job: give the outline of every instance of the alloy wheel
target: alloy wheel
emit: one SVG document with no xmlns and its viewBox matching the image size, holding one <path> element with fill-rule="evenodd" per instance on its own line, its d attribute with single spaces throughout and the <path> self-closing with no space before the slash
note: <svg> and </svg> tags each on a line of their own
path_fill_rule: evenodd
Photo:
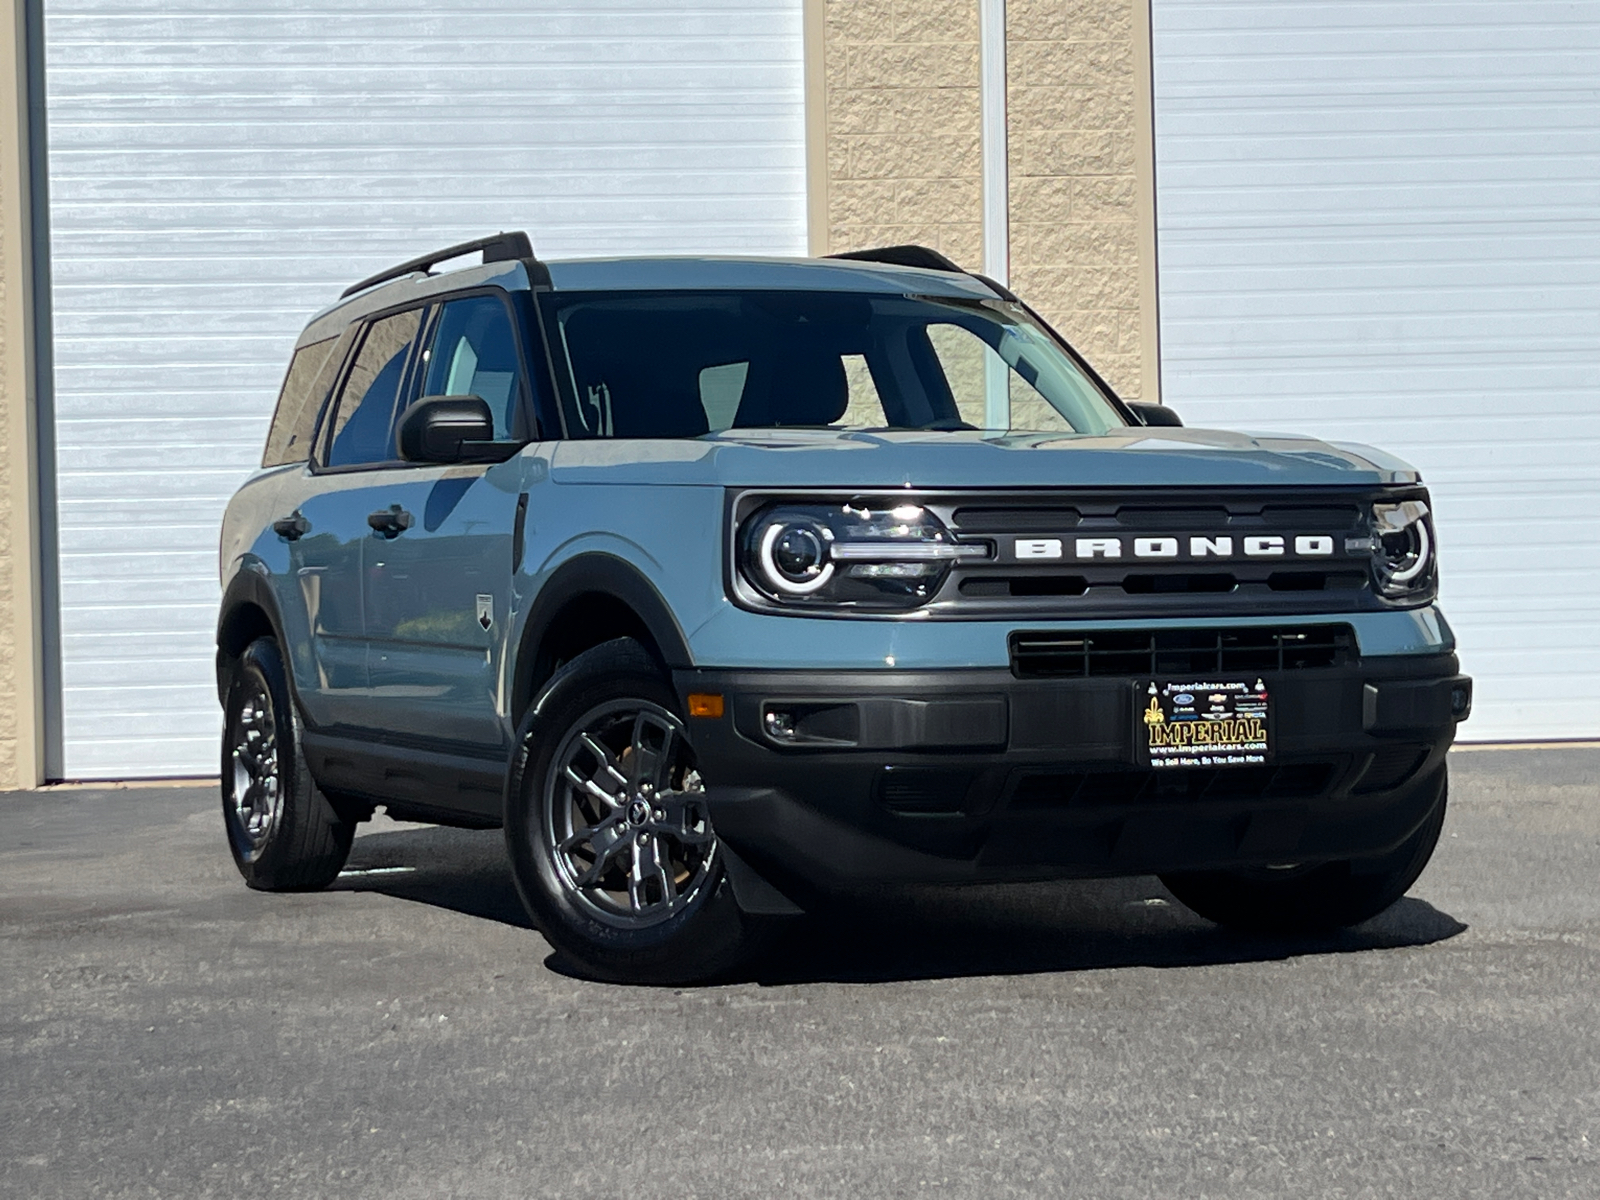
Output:
<svg viewBox="0 0 1600 1200">
<path fill-rule="evenodd" d="M 275 711 L 269 691 L 262 681 L 251 679 L 235 720 L 230 758 L 232 773 L 231 805 L 236 827 L 251 854 L 258 852 L 270 837 L 279 819 L 282 803 Z"/>
<path fill-rule="evenodd" d="M 682 722 L 666 709 L 645 701 L 624 699 L 593 709 L 573 726 L 554 757 L 545 788 L 547 845 L 563 887 L 591 916 L 618 928 L 635 929 L 656 925 L 694 907 L 704 899 L 715 863 L 717 842 L 711 827 L 704 791 Z"/>
</svg>

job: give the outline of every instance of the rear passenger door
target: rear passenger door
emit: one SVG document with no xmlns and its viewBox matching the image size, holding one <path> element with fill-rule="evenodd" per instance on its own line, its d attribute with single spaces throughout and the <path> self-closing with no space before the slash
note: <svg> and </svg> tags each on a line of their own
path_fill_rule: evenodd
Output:
<svg viewBox="0 0 1600 1200">
<path fill-rule="evenodd" d="M 539 465 L 519 456 L 496 464 L 398 464 L 383 470 L 373 506 L 406 514 L 404 530 L 369 541 L 365 604 L 370 681 L 377 722 L 388 734 L 453 753 L 468 753 L 503 762 L 507 744 L 502 672 L 509 621 L 513 539 L 531 476 Z M 515 313 L 506 294 L 497 290 L 449 299 L 435 310 L 420 358 L 418 395 L 477 395 L 486 401 L 495 420 L 495 441 L 519 446 L 532 438 L 530 379 Z"/>
<path fill-rule="evenodd" d="M 384 469 L 395 464 L 393 426 L 398 410 L 413 389 L 413 362 L 425 311 L 415 308 L 370 320 L 359 333 L 356 350 L 336 388 L 321 427 L 311 470 L 289 485 L 279 500 L 287 518 L 298 520 L 298 534 L 290 544 L 287 600 L 296 610 L 310 648 L 296 679 L 305 714 L 314 726 L 328 731 L 374 728 L 364 613 L 368 549 L 376 534 L 368 517 L 383 507 L 380 483 Z"/>
</svg>

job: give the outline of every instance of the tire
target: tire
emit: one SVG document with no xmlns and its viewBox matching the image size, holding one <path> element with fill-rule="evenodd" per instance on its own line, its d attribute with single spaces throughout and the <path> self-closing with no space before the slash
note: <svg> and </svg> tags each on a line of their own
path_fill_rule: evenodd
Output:
<svg viewBox="0 0 1600 1200">
<path fill-rule="evenodd" d="M 556 951 L 582 974 L 599 980 L 660 984 L 698 982 L 723 975 L 748 957 L 762 939 L 763 925 L 740 910 L 720 857 L 678 701 L 655 659 L 636 640 L 618 639 L 582 653 L 565 665 L 543 690 L 522 723 L 508 780 L 504 827 L 515 883 L 528 913 Z"/>
<path fill-rule="evenodd" d="M 283 660 L 275 640 L 265 636 L 251 643 L 242 655 L 227 694 L 222 752 L 221 799 L 229 846 L 242 877 L 250 888 L 269 891 L 317 890 L 330 884 L 344 866 L 353 840 L 354 824 L 343 819 L 313 781 L 301 751 L 301 723 L 290 694 Z"/>
<path fill-rule="evenodd" d="M 1159 877 L 1175 897 L 1197 914 L 1226 927 L 1245 932 L 1276 934 L 1310 934 L 1358 924 L 1379 914 L 1401 898 L 1423 872 L 1440 838 L 1447 805 L 1447 780 L 1441 772 L 1436 803 L 1419 828 L 1397 849 L 1376 859 L 1333 862 L 1300 869 L 1170 873 Z"/>
</svg>

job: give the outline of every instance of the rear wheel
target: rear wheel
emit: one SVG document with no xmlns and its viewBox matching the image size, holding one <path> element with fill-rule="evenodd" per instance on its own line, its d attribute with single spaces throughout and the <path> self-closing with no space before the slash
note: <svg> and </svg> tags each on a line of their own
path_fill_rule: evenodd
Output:
<svg viewBox="0 0 1600 1200">
<path fill-rule="evenodd" d="M 1423 872 L 1439 840 L 1447 805 L 1447 783 L 1441 773 L 1437 802 L 1421 826 L 1396 850 L 1379 858 L 1328 863 L 1304 867 L 1264 868 L 1241 871 L 1171 873 L 1160 876 L 1164 885 L 1187 907 L 1218 924 L 1248 932 L 1290 934 L 1321 932 L 1357 924 L 1379 914 L 1401 898 Z"/>
<path fill-rule="evenodd" d="M 638 643 L 622 638 L 580 654 L 550 682 L 524 723 L 508 787 L 505 828 L 514 877 L 526 908 L 554 947 L 588 976 L 611 980 L 660 983 L 694 981 L 721 974 L 740 962 L 755 944 L 756 920 L 740 911 L 726 875 L 686 727 L 677 712 L 677 699 L 652 657 Z"/>
<path fill-rule="evenodd" d="M 301 726 L 289 692 L 286 671 L 274 638 L 259 638 L 243 652 L 227 695 L 221 774 L 222 808 L 231 852 L 245 882 L 252 888 L 275 891 L 322 889 L 343 869 L 353 840 L 354 826 L 342 818 L 312 780 L 300 749 Z"/>
</svg>

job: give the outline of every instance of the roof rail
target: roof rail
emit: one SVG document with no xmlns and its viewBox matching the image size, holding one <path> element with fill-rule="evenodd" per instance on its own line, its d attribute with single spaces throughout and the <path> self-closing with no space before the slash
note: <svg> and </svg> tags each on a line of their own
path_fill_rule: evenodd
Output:
<svg viewBox="0 0 1600 1200">
<path fill-rule="evenodd" d="M 502 232 L 492 236 L 456 245 L 403 263 L 362 280 L 341 292 L 340 299 L 344 299 L 375 285 L 420 271 L 426 272 L 437 263 L 482 250 L 484 263 L 534 259 L 533 249 L 526 232 L 517 231 L 509 233 Z"/>
<path fill-rule="evenodd" d="M 908 244 L 837 253 L 826 256 L 830 258 L 874 262 L 965 274 L 982 282 L 1004 300 L 1016 302 L 1018 298 L 1007 288 L 984 274 L 966 270 L 938 251 L 917 244 Z"/>
<path fill-rule="evenodd" d="M 829 258 L 872 262 L 957 273 L 967 273 L 958 264 L 939 252 L 928 247 L 914 244 L 906 244 L 836 253 L 825 256 Z"/>
</svg>

